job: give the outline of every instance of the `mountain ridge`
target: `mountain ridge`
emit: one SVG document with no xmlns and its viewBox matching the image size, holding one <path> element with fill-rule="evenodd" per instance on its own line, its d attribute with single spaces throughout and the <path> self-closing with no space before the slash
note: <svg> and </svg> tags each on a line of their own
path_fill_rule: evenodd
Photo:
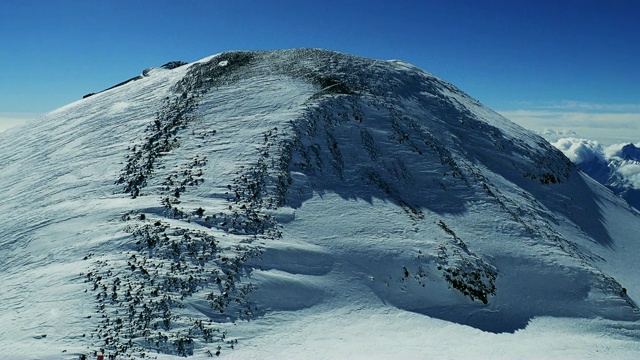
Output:
<svg viewBox="0 0 640 360">
<path fill-rule="evenodd" d="M 81 275 L 56 276 L 63 299 L 77 294 L 84 321 L 67 313 L 65 337 L 44 341 L 83 352 L 92 349 L 119 356 L 194 356 L 242 354 L 242 340 L 258 339 L 261 326 L 274 326 L 271 319 L 314 310 L 330 314 L 354 305 L 365 313 L 382 309 L 409 312 L 496 333 L 521 331 L 538 316 L 591 318 L 597 316 L 613 321 L 637 321 L 637 289 L 631 256 L 618 250 L 639 248 L 614 222 L 638 221 L 638 215 L 582 173 L 563 154 L 542 139 L 490 111 L 452 85 L 401 61 L 379 61 L 317 49 L 301 49 L 264 52 L 226 52 L 177 68 L 149 71 L 146 77 L 90 97 L 50 113 L 28 128 L 15 130 L 2 137 L 4 146 L 19 150 L 0 161 L 3 184 L 8 184 L 10 197 L 2 210 L 20 209 L 21 218 L 10 214 L 0 225 L 5 270 L 16 293 L 43 293 L 37 282 L 25 292 L 17 270 L 34 262 L 19 251 L 18 245 L 36 255 L 56 244 L 53 257 L 39 260 L 47 268 L 80 268 Z M 52 305 L 5 296 L 2 319 L 17 326 L 17 315 L 11 311 L 21 305 L 46 315 Z M 36 347 L 42 339 L 25 340 L 34 330 L 19 326 L 22 341 Z M 20 204 L 23 193 L 36 195 L 28 208 Z M 20 169 L 26 166 L 41 170 L 26 177 Z M 50 191 L 37 188 L 37 183 L 50 183 Z M 39 150 L 26 157 L 28 147 Z M 43 316 L 41 326 L 52 326 Z M 70 228 L 85 228 L 75 234 Z"/>
</svg>

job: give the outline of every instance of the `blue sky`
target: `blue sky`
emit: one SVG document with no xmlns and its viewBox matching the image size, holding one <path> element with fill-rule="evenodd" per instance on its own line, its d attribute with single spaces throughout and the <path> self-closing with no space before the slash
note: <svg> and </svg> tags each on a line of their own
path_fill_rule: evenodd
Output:
<svg viewBox="0 0 640 360">
<path fill-rule="evenodd" d="M 452 83 L 490 107 L 531 128 L 598 129 L 596 134 L 613 129 L 640 142 L 640 0 L 505 1 L 439 0 L 286 0 L 181 1 L 67 0 L 4 0 L 0 12 L 0 119 L 18 121 L 33 114 L 43 113 L 77 100 L 87 93 L 97 91 L 141 73 L 143 69 L 173 60 L 193 61 L 226 50 L 243 49 L 274 49 L 300 47 L 321 47 L 381 59 L 403 59 Z"/>
</svg>

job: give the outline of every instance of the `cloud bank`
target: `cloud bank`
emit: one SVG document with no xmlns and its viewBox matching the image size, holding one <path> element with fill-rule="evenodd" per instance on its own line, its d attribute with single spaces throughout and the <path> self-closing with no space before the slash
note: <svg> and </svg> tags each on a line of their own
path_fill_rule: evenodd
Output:
<svg viewBox="0 0 640 360">
<path fill-rule="evenodd" d="M 640 143 L 634 144 L 623 143 L 604 146 L 596 141 L 578 138 L 563 138 L 550 143 L 563 152 L 567 157 L 581 168 L 588 174 L 608 186 L 617 188 L 618 192 L 625 190 L 625 188 L 640 189 L 640 157 L 636 154 L 640 153 Z M 604 170 L 607 174 L 600 173 Z"/>
<path fill-rule="evenodd" d="M 571 101 L 561 101 L 563 102 L 536 104 L 528 103 L 516 104 L 522 109 L 498 111 L 499 113 L 524 127 L 543 134 L 550 130 L 557 133 L 563 133 L 572 138 L 579 133 L 581 137 L 595 140 L 602 144 L 631 143 L 640 142 L 640 104 L 602 104 Z"/>
<path fill-rule="evenodd" d="M 573 163 L 580 164 L 596 160 L 606 161 L 603 146 L 596 141 L 584 139 L 568 138 L 563 138 L 551 144 L 560 149 Z"/>
<path fill-rule="evenodd" d="M 14 126 L 16 126 L 38 117 L 43 114 L 37 113 L 20 113 L 0 112 L 0 133 Z"/>
<path fill-rule="evenodd" d="M 618 173 L 625 179 L 627 184 L 628 184 L 634 189 L 640 189 L 640 164 L 628 164 L 618 169 Z"/>
</svg>

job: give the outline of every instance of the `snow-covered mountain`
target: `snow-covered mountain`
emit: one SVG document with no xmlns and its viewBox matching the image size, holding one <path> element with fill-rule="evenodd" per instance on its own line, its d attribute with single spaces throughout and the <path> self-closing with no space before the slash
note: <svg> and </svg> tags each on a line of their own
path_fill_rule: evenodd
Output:
<svg viewBox="0 0 640 360">
<path fill-rule="evenodd" d="M 0 353 L 9 358 L 69 359 L 101 352 L 119 358 L 159 357 L 165 360 L 176 356 L 244 358 L 447 358 L 490 357 L 634 358 L 640 350 L 640 315 L 635 301 L 640 298 L 639 213 L 577 168 L 568 158 L 541 138 L 488 109 L 452 85 L 402 61 L 379 61 L 324 50 L 301 49 L 264 52 L 228 51 L 191 64 L 147 69 L 142 76 L 54 111 L 29 124 L 0 134 L 0 183 L 4 191 L 0 221 Z"/>
<path fill-rule="evenodd" d="M 608 146 L 604 146 L 595 141 L 577 138 L 563 138 L 551 143 L 557 147 L 587 174 L 623 198 L 633 207 L 640 210 L 640 149 L 634 144 L 616 144 Z"/>
</svg>

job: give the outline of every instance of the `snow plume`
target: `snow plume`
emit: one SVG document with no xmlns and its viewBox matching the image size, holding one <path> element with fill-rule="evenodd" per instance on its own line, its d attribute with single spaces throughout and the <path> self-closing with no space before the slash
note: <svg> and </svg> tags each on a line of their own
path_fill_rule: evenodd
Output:
<svg viewBox="0 0 640 360">
<path fill-rule="evenodd" d="M 590 162 L 597 159 L 598 160 L 606 161 L 604 154 L 603 146 L 596 141 L 574 138 L 563 138 L 551 144 L 560 150 L 573 162 L 579 165 L 580 164 Z"/>
</svg>

